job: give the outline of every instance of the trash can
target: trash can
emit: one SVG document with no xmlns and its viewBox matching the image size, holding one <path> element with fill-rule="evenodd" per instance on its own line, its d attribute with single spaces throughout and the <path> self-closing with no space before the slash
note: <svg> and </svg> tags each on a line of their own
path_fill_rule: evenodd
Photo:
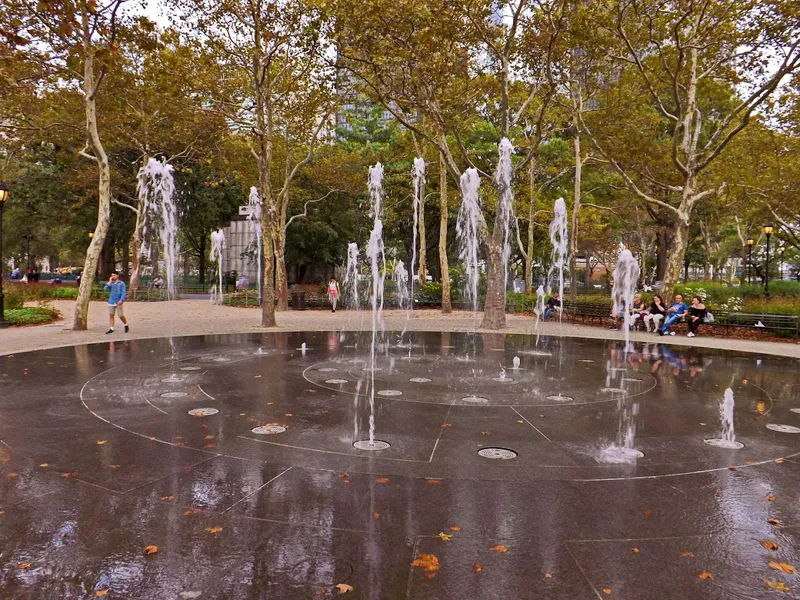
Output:
<svg viewBox="0 0 800 600">
<path fill-rule="evenodd" d="M 305 292 L 291 292 L 292 310 L 306 310 L 306 303 Z"/>
</svg>

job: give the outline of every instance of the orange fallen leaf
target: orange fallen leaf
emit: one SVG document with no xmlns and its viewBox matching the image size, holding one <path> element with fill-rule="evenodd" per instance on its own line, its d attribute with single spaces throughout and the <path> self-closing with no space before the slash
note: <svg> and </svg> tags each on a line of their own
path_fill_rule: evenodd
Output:
<svg viewBox="0 0 800 600">
<path fill-rule="evenodd" d="M 6 475 L 7 480 L 8 479 L 12 479 L 17 477 L 19 475 L 15 472 L 11 472 Z"/>
<path fill-rule="evenodd" d="M 699 421 L 699 425 L 705 427 L 706 425 L 706 423 L 700 422 Z"/>
<path fill-rule="evenodd" d="M 452 427 L 452 424 L 448 423 L 445 423 L 440 426 L 443 428 L 448 428 Z"/>
<path fill-rule="evenodd" d="M 178 447 L 182 447 L 186 444 L 183 442 L 176 442 L 175 441 L 174 446 Z"/>
<path fill-rule="evenodd" d="M 339 592 L 340 595 L 353 591 L 353 587 L 349 585 L 342 583 L 340 583 L 335 586 Z"/>
<path fill-rule="evenodd" d="M 0 516 L 4 515 L 5 513 L 5 511 L 4 510 L 0 510 Z"/>
<path fill-rule="evenodd" d="M 258 375 L 254 376 L 254 379 L 258 379 L 262 378 L 262 375 Z"/>
<path fill-rule="evenodd" d="M 776 542 L 768 540 L 764 540 L 760 542 L 762 546 L 766 549 L 770 551 L 775 551 L 779 549 L 779 545 Z"/>
<path fill-rule="evenodd" d="M 785 462 L 784 459 L 775 459 L 774 462 L 778 464 L 781 464 Z"/>
<path fill-rule="evenodd" d="M 700 573 L 699 572 L 698 577 L 703 580 L 709 580 L 713 579 L 713 575 L 710 572 L 704 571 Z"/>
<path fill-rule="evenodd" d="M 385 484 L 389 482 L 390 481 L 389 478 L 383 477 L 376 479 L 377 484 L 378 483 Z"/>
<path fill-rule="evenodd" d="M 545 579 L 549 579 L 553 577 L 552 576 L 550 573 L 545 573 L 544 577 Z"/>
<path fill-rule="evenodd" d="M 749 460 L 745 461 L 745 464 L 750 465 L 752 465 L 756 463 L 756 461 L 752 460 Z"/>
<path fill-rule="evenodd" d="M 788 563 L 772 561 L 768 561 L 768 566 L 773 569 L 783 571 L 785 574 L 790 575 L 794 574 L 798 570 L 794 566 Z"/>
<path fill-rule="evenodd" d="M 766 500 L 770 502 L 774 502 L 776 499 L 776 497 L 771 495 L 769 495 L 765 497 Z"/>
<path fill-rule="evenodd" d="M 634 547 L 633 550 L 632 548 L 633 553 L 638 553 L 640 552 L 639 548 Z"/>
<path fill-rule="evenodd" d="M 204 438 L 204 440 L 211 440 L 215 438 L 215 435 L 213 435 L 209 434 L 211 435 L 206 435 Z"/>
<path fill-rule="evenodd" d="M 452 531 L 461 531 L 461 527 L 457 526 L 451 526 L 449 529 Z"/>
<path fill-rule="evenodd" d="M 651 511 L 648 509 L 647 509 L 643 511 L 644 516 L 648 517 L 651 516 Z"/>
<path fill-rule="evenodd" d="M 319 588 L 315 591 L 315 595 L 320 596 L 324 596 L 326 592 L 327 591 L 323 588 Z"/>
<path fill-rule="evenodd" d="M 205 528 L 205 531 L 210 533 L 212 534 L 216 534 L 222 531 L 223 531 L 223 527 L 217 526 L 213 526 L 215 527 L 209 527 Z"/>
<path fill-rule="evenodd" d="M 374 512 L 372 516 L 374 520 L 378 520 L 380 517 L 380 513 L 376 512 Z"/>
<path fill-rule="evenodd" d="M 787 592 L 791 590 L 785 583 L 767 579 L 761 580 L 771 589 L 783 592 Z"/>
<path fill-rule="evenodd" d="M 682 551 L 680 554 L 681 557 L 694 558 L 695 556 L 693 552 L 687 551 Z"/>
<path fill-rule="evenodd" d="M 443 541 L 450 541 L 454 535 L 450 534 L 446 534 L 442 532 L 441 531 L 438 535 L 438 537 Z"/>
<path fill-rule="evenodd" d="M 44 468 L 45 468 L 49 466 L 48 463 L 43 463 L 39 465 L 39 467 Z"/>
<path fill-rule="evenodd" d="M 149 545 L 144 548 L 144 551 L 145 555 L 152 555 L 157 553 L 158 551 L 158 547 L 154 545 Z"/>
<path fill-rule="evenodd" d="M 439 570 L 440 566 L 438 558 L 432 554 L 419 554 L 417 558 L 410 564 L 414 567 L 419 567 L 424 568 L 426 572 L 433 572 Z"/>
<path fill-rule="evenodd" d="M 781 521 L 777 519 L 771 518 L 772 519 L 768 519 L 768 523 L 772 525 L 778 525 L 782 522 Z"/>
<path fill-rule="evenodd" d="M 190 515 L 199 514 L 202 512 L 201 509 L 193 508 L 194 509 L 189 509 L 184 512 L 183 515 L 186 516 Z"/>
<path fill-rule="evenodd" d="M 481 435 L 487 436 L 491 432 L 487 431 L 481 431 Z"/>
<path fill-rule="evenodd" d="M 427 483 L 433 485 L 437 485 L 441 484 L 441 480 L 440 479 L 432 478 L 426 478 Z"/>
<path fill-rule="evenodd" d="M 489 550 L 499 553 L 505 553 L 508 551 L 507 547 L 506 547 L 502 545 L 497 545 L 493 547 Z"/>
<path fill-rule="evenodd" d="M 425 575 L 426 579 L 432 580 L 436 578 L 437 573 L 435 572 L 426 572 Z"/>
<path fill-rule="evenodd" d="M 612 594 L 612 590 L 609 588 L 603 588 L 602 591 L 605 595 L 610 595 Z"/>
<path fill-rule="evenodd" d="M 103 445 L 107 443 L 107 440 L 97 440 L 96 444 L 99 445 Z"/>
<path fill-rule="evenodd" d="M 338 474 L 339 479 L 340 478 L 344 478 L 349 477 L 349 473 L 345 472 L 346 473 L 342 473 Z"/>
<path fill-rule="evenodd" d="M 204 449 L 211 449 L 216 448 L 216 445 L 210 443 L 203 446 Z"/>
<path fill-rule="evenodd" d="M 108 468 L 116 469 L 121 467 L 121 465 L 117 464 L 110 464 L 105 466 Z"/>
<path fill-rule="evenodd" d="M 24 563 L 19 563 L 18 566 L 19 569 L 27 569 L 31 567 L 32 563 L 30 562 L 22 562 Z"/>
<path fill-rule="evenodd" d="M 171 501 L 174 500 L 174 495 L 169 495 L 165 496 L 163 496 L 162 495 L 161 500 L 167 501 Z"/>
<path fill-rule="evenodd" d="M 294 415 L 291 413 L 285 413 L 285 416 L 287 417 L 291 417 Z"/>
<path fill-rule="evenodd" d="M 747 379 L 743 379 L 742 383 L 745 385 L 749 384 L 748 383 L 748 380 Z"/>
<path fill-rule="evenodd" d="M 728 469 L 732 471 L 737 471 L 737 468 L 734 466 L 729 466 Z"/>
<path fill-rule="evenodd" d="M 99 590 L 96 590 L 95 595 L 97 597 L 105 597 L 108 593 L 109 590 L 107 589 L 103 589 Z"/>
</svg>

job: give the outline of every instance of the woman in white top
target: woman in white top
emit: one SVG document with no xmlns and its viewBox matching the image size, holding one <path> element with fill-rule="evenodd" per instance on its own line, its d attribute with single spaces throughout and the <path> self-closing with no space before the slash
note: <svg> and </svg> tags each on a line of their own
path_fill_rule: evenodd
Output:
<svg viewBox="0 0 800 600">
<path fill-rule="evenodd" d="M 335 277 L 331 277 L 327 289 L 327 295 L 328 299 L 332 306 L 332 312 L 336 313 L 336 308 L 340 291 L 338 282 L 337 282 Z"/>
</svg>

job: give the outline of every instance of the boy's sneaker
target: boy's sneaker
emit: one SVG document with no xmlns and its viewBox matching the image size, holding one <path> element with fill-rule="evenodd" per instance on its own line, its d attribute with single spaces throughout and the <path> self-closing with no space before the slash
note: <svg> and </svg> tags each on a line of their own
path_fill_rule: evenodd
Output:
<svg viewBox="0 0 800 600">
<path fill-rule="evenodd" d="M 130 325 L 126 324 L 124 326 L 124 332 L 127 333 L 129 332 L 129 326 Z"/>
<path fill-rule="evenodd" d="M 695 337 L 695 334 L 693 332 L 689 332 L 687 335 L 687 337 Z"/>
<path fill-rule="evenodd" d="M 112 334 L 116 331 L 112 328 L 110 328 L 107 332 L 106 330 L 106 334 Z"/>
<path fill-rule="evenodd" d="M 677 334 L 673 331 L 669 333 L 669 335 L 674 336 Z"/>
</svg>

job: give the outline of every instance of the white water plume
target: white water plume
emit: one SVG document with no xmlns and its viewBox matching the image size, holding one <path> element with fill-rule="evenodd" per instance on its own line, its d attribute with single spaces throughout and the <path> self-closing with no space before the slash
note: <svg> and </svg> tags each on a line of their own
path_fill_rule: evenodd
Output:
<svg viewBox="0 0 800 600">
<path fill-rule="evenodd" d="M 631 309 L 640 271 L 638 263 L 629 250 L 623 249 L 620 253 L 613 273 L 614 283 L 612 289 L 612 316 L 618 317 L 622 316 L 626 342 L 625 351 L 629 350 L 628 346 L 630 342 Z M 618 314 L 619 310 L 623 310 L 623 315 Z"/>
<path fill-rule="evenodd" d="M 345 285 L 345 294 L 346 305 L 348 309 L 356 310 L 360 310 L 360 300 L 358 287 L 359 273 L 358 265 L 359 255 L 358 245 L 353 242 L 348 244 L 348 258 L 344 283 Z"/>
<path fill-rule="evenodd" d="M 261 209 L 261 202 L 257 188 L 251 186 L 248 202 L 249 209 L 248 220 L 249 228 L 254 240 L 257 251 L 257 282 L 259 297 L 259 305 L 262 301 L 262 245 L 263 241 L 262 236 L 261 218 L 262 214 Z"/>
<path fill-rule="evenodd" d="M 211 300 L 213 304 L 224 304 L 223 269 L 223 256 L 226 245 L 224 232 L 220 229 L 211 233 L 211 243 L 210 260 L 216 263 L 217 277 L 217 281 L 211 289 Z"/>
<path fill-rule="evenodd" d="M 172 165 L 151 157 L 139 171 L 137 177 L 137 194 L 142 212 L 140 237 L 142 241 L 139 256 L 150 259 L 152 246 L 156 241 L 160 242 L 166 273 L 165 277 L 167 298 L 177 297 L 175 279 L 177 258 L 179 253 L 179 245 L 177 237 L 177 228 L 178 211 L 175 201 L 175 189 Z"/>
<path fill-rule="evenodd" d="M 370 407 L 369 424 L 369 442 L 374 443 L 375 422 L 374 411 L 376 358 L 377 348 L 377 333 L 379 325 L 382 333 L 384 329 L 382 313 L 384 301 L 384 284 L 386 265 L 382 232 L 381 207 L 384 193 L 383 186 L 383 176 L 384 172 L 382 164 L 378 163 L 369 169 L 368 187 L 371 204 L 371 212 L 374 222 L 367 248 L 367 256 L 370 261 L 372 278 L 371 300 L 372 318 L 372 336 L 369 373 L 370 377 L 369 403 Z"/>
<path fill-rule="evenodd" d="M 499 224 L 503 232 L 503 245 L 502 260 L 504 267 L 504 290 L 508 284 L 508 267 L 511 251 L 511 230 L 514 217 L 513 210 L 513 164 L 511 158 L 514 148 L 509 139 L 504 137 L 500 142 L 498 147 L 499 157 L 497 166 L 494 176 L 499 193 L 498 209 L 499 213 Z"/>
<path fill-rule="evenodd" d="M 410 299 L 408 283 L 409 275 L 402 260 L 398 260 L 398 261 L 394 268 L 392 275 L 392 279 L 395 285 L 395 291 L 398 308 L 407 310 L 409 309 Z"/>
<path fill-rule="evenodd" d="M 425 160 L 421 157 L 415 157 L 413 162 L 412 179 L 414 193 L 413 208 L 412 258 L 410 267 L 411 285 L 411 304 L 410 309 L 413 310 L 414 285 L 414 276 L 416 272 L 417 258 L 417 242 L 419 222 L 419 212 L 422 205 L 422 196 L 425 184 L 426 169 Z M 420 253 L 424 252 L 425 248 L 420 248 Z M 420 287 L 425 281 L 420 280 Z"/>
<path fill-rule="evenodd" d="M 467 304 L 471 305 L 475 312 L 478 308 L 478 288 L 479 278 L 478 249 L 481 237 L 480 233 L 481 201 L 479 193 L 480 180 L 477 169 L 469 168 L 463 172 L 460 178 L 462 201 L 457 220 L 456 231 L 459 242 L 459 257 L 466 270 L 466 280 L 464 294 L 464 298 Z"/>
<path fill-rule="evenodd" d="M 741 449 L 743 444 L 736 441 L 736 437 L 734 427 L 734 415 L 735 403 L 733 390 L 729 387 L 724 392 L 719 408 L 719 412 L 721 425 L 720 438 L 704 440 L 707 444 L 718 447 L 728 449 Z"/>
<path fill-rule="evenodd" d="M 563 303 L 564 271 L 567 260 L 568 243 L 567 226 L 567 210 L 565 202 L 563 198 L 558 198 L 555 203 L 554 208 L 554 215 L 549 227 L 549 234 L 551 243 L 553 248 L 550 268 L 548 272 L 547 283 L 547 294 L 551 294 L 554 274 L 557 275 L 559 297 Z"/>
</svg>

